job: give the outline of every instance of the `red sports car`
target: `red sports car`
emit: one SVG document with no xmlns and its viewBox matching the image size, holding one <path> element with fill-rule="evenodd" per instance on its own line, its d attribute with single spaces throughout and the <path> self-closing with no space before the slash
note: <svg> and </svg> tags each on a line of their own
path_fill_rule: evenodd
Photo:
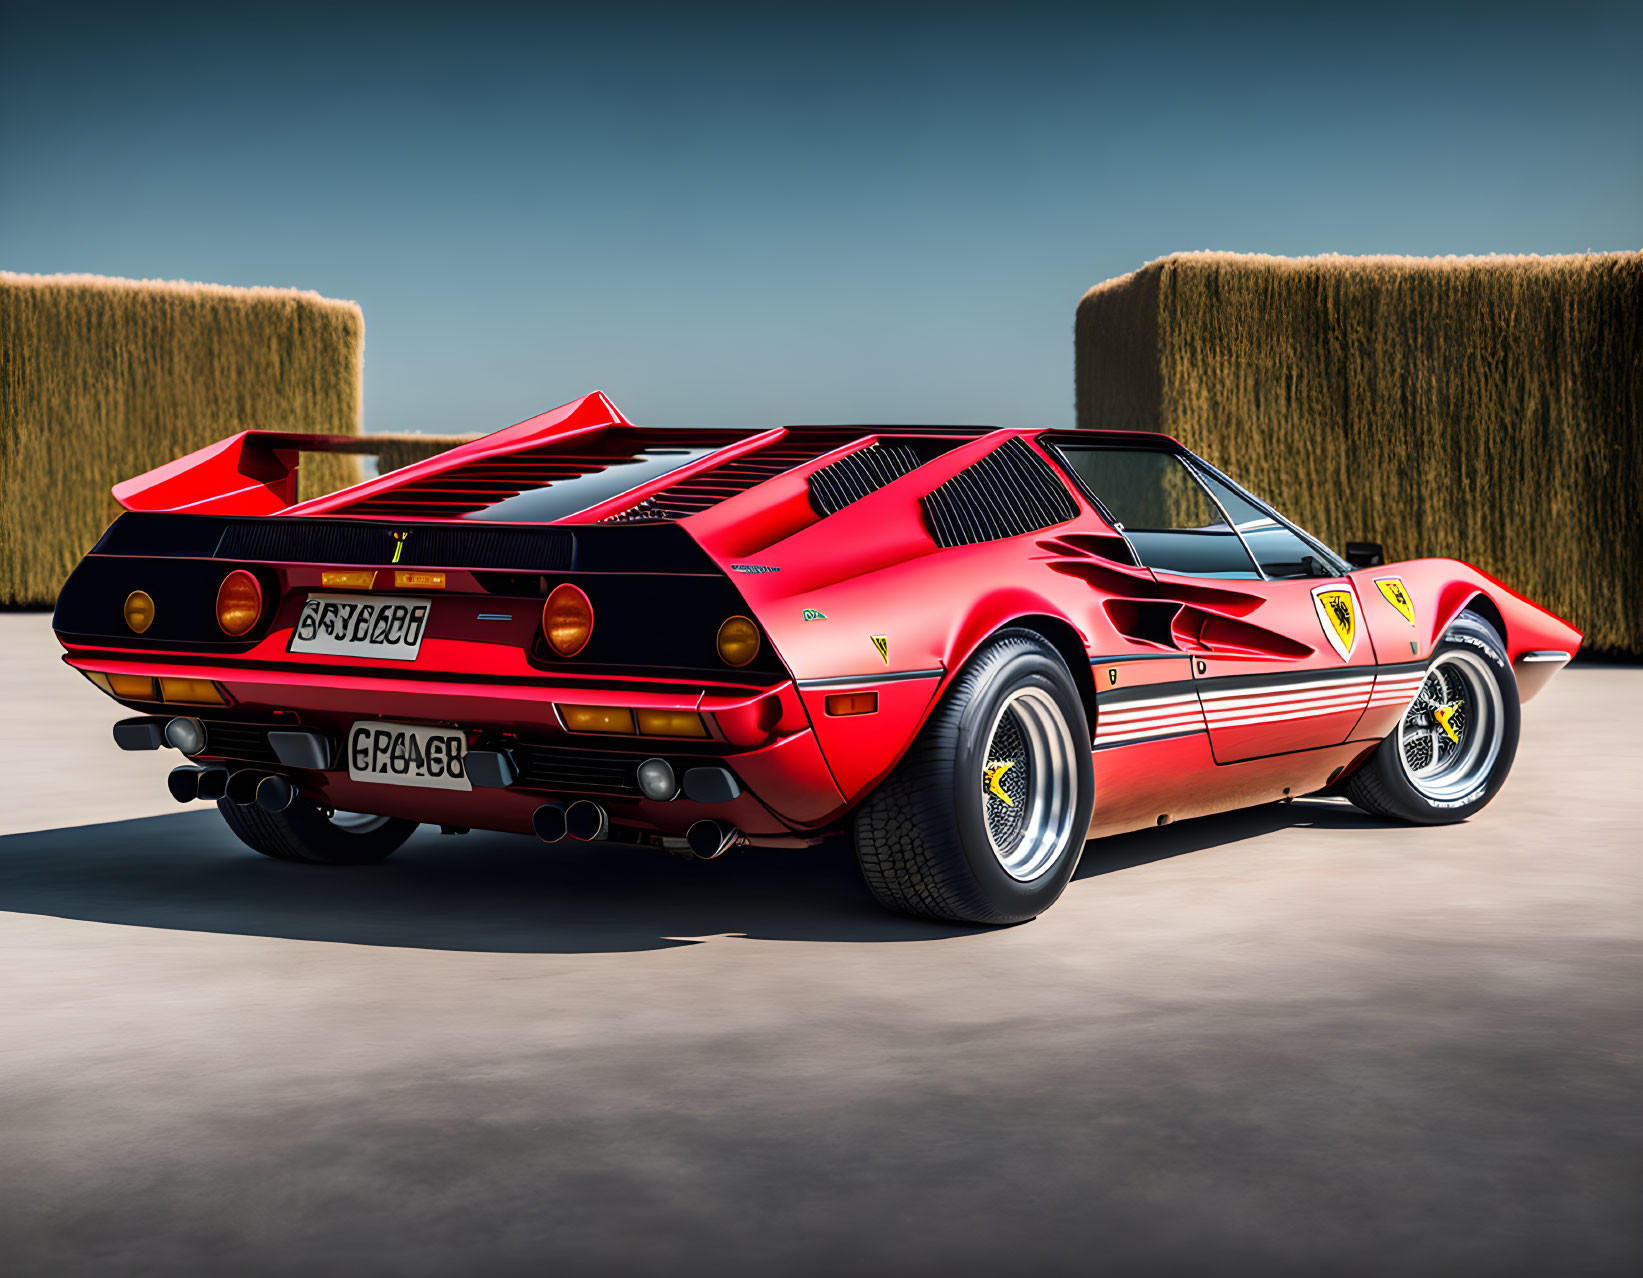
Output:
<svg viewBox="0 0 1643 1278">
<path fill-rule="evenodd" d="M 1325 790 L 1407 822 L 1457 822 L 1480 810 L 1503 784 L 1518 744 L 1519 709 L 1577 650 L 1579 632 L 1476 569 L 1447 559 L 1385 565 L 1371 543 L 1337 555 L 1170 438 L 1136 432 L 948 427 L 636 428 L 600 393 L 331 496 L 295 503 L 298 453 L 337 440 L 247 431 L 116 487 L 123 513 L 67 581 L 53 621 L 69 663 L 137 714 L 113 728 L 123 749 L 175 748 L 192 760 L 169 777 L 178 800 L 214 799 L 231 829 L 255 851 L 294 861 L 359 864 L 388 856 L 421 823 L 653 845 L 710 858 L 733 846 L 797 847 L 848 829 L 871 891 L 890 909 L 932 918 L 1000 924 L 1032 918 L 1058 898 L 1087 838 Z"/>
</svg>

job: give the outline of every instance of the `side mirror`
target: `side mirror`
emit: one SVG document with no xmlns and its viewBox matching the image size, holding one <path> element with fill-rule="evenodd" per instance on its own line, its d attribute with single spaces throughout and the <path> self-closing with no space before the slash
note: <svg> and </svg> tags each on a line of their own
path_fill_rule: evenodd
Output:
<svg viewBox="0 0 1643 1278">
<path fill-rule="evenodd" d="M 1382 566 L 1386 561 L 1383 547 L 1380 543 L 1363 541 L 1347 541 L 1344 548 L 1345 559 L 1354 568 L 1362 568 Z"/>
</svg>

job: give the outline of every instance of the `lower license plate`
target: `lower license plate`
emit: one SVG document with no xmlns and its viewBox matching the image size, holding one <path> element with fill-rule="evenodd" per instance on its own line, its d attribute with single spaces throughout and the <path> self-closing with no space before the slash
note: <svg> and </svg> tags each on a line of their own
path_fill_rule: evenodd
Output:
<svg viewBox="0 0 1643 1278">
<path fill-rule="evenodd" d="M 289 652 L 372 657 L 414 662 L 417 657 L 431 607 L 431 600 L 419 597 L 310 594 L 306 601 L 288 646 Z"/>
<path fill-rule="evenodd" d="M 374 721 L 357 721 L 350 728 L 347 746 L 350 779 L 358 781 L 466 791 L 472 788 L 465 771 L 466 735 L 461 729 L 427 727 Z"/>
</svg>

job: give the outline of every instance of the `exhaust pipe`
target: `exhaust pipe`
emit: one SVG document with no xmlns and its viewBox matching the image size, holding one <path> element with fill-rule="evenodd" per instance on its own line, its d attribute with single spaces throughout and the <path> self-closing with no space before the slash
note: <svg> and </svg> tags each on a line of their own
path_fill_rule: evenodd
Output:
<svg viewBox="0 0 1643 1278">
<path fill-rule="evenodd" d="M 167 776 L 167 787 L 172 796 L 180 803 L 186 803 L 198 798 L 198 786 L 199 768 L 185 765 L 175 768 Z"/>
<path fill-rule="evenodd" d="M 297 791 L 288 779 L 282 776 L 272 774 L 262 777 L 255 789 L 255 803 L 264 810 L 273 813 L 284 811 L 294 801 Z"/>
<path fill-rule="evenodd" d="M 610 827 L 608 813 L 602 805 L 588 799 L 580 799 L 571 803 L 564 813 L 565 831 L 570 838 L 583 842 L 602 840 L 607 836 Z"/>
<path fill-rule="evenodd" d="M 228 781 L 226 797 L 233 802 L 242 806 L 254 803 L 258 787 L 267 774 L 255 769 L 241 769 L 231 774 Z"/>
<path fill-rule="evenodd" d="M 742 839 L 741 833 L 736 827 L 711 819 L 703 819 L 692 824 L 687 831 L 687 841 L 692 851 L 698 859 L 709 860 L 716 859 Z"/>
<path fill-rule="evenodd" d="M 537 808 L 532 817 L 532 827 L 538 838 L 547 843 L 557 843 L 566 837 L 566 817 L 564 805 L 558 803 L 548 803 Z"/>
<path fill-rule="evenodd" d="M 185 766 L 173 769 L 167 776 L 167 789 L 178 802 L 186 803 L 196 799 L 214 801 L 223 797 L 227 792 L 229 777 L 228 768 L 219 765 L 201 766 Z"/>
<path fill-rule="evenodd" d="M 213 765 L 200 768 L 198 775 L 198 798 L 205 801 L 216 801 L 226 796 L 230 773 L 226 767 Z"/>
</svg>

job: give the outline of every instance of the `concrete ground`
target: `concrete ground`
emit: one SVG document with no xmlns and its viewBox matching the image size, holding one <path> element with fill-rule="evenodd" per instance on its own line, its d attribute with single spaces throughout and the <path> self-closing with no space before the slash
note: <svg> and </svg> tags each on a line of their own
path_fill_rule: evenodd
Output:
<svg viewBox="0 0 1643 1278">
<path fill-rule="evenodd" d="M 178 809 L 159 789 L 167 761 L 116 753 L 106 736 L 114 707 L 55 662 L 44 617 L 0 614 L 7 835 L 0 841 L 0 1269 L 9 1275 L 121 1273 L 940 1274 L 1635 1274 L 1643 1270 L 1643 894 L 1640 889 L 1643 669 L 1573 668 L 1527 708 L 1517 771 L 1496 804 L 1460 828 L 1394 829 L 1339 803 L 1300 801 L 1094 843 L 1063 901 L 1037 922 L 999 932 L 917 925 L 876 911 L 844 846 L 689 864 L 639 850 L 550 850 L 518 837 L 422 833 L 384 865 L 342 870 L 273 863 L 240 848 L 211 809 Z"/>
</svg>

